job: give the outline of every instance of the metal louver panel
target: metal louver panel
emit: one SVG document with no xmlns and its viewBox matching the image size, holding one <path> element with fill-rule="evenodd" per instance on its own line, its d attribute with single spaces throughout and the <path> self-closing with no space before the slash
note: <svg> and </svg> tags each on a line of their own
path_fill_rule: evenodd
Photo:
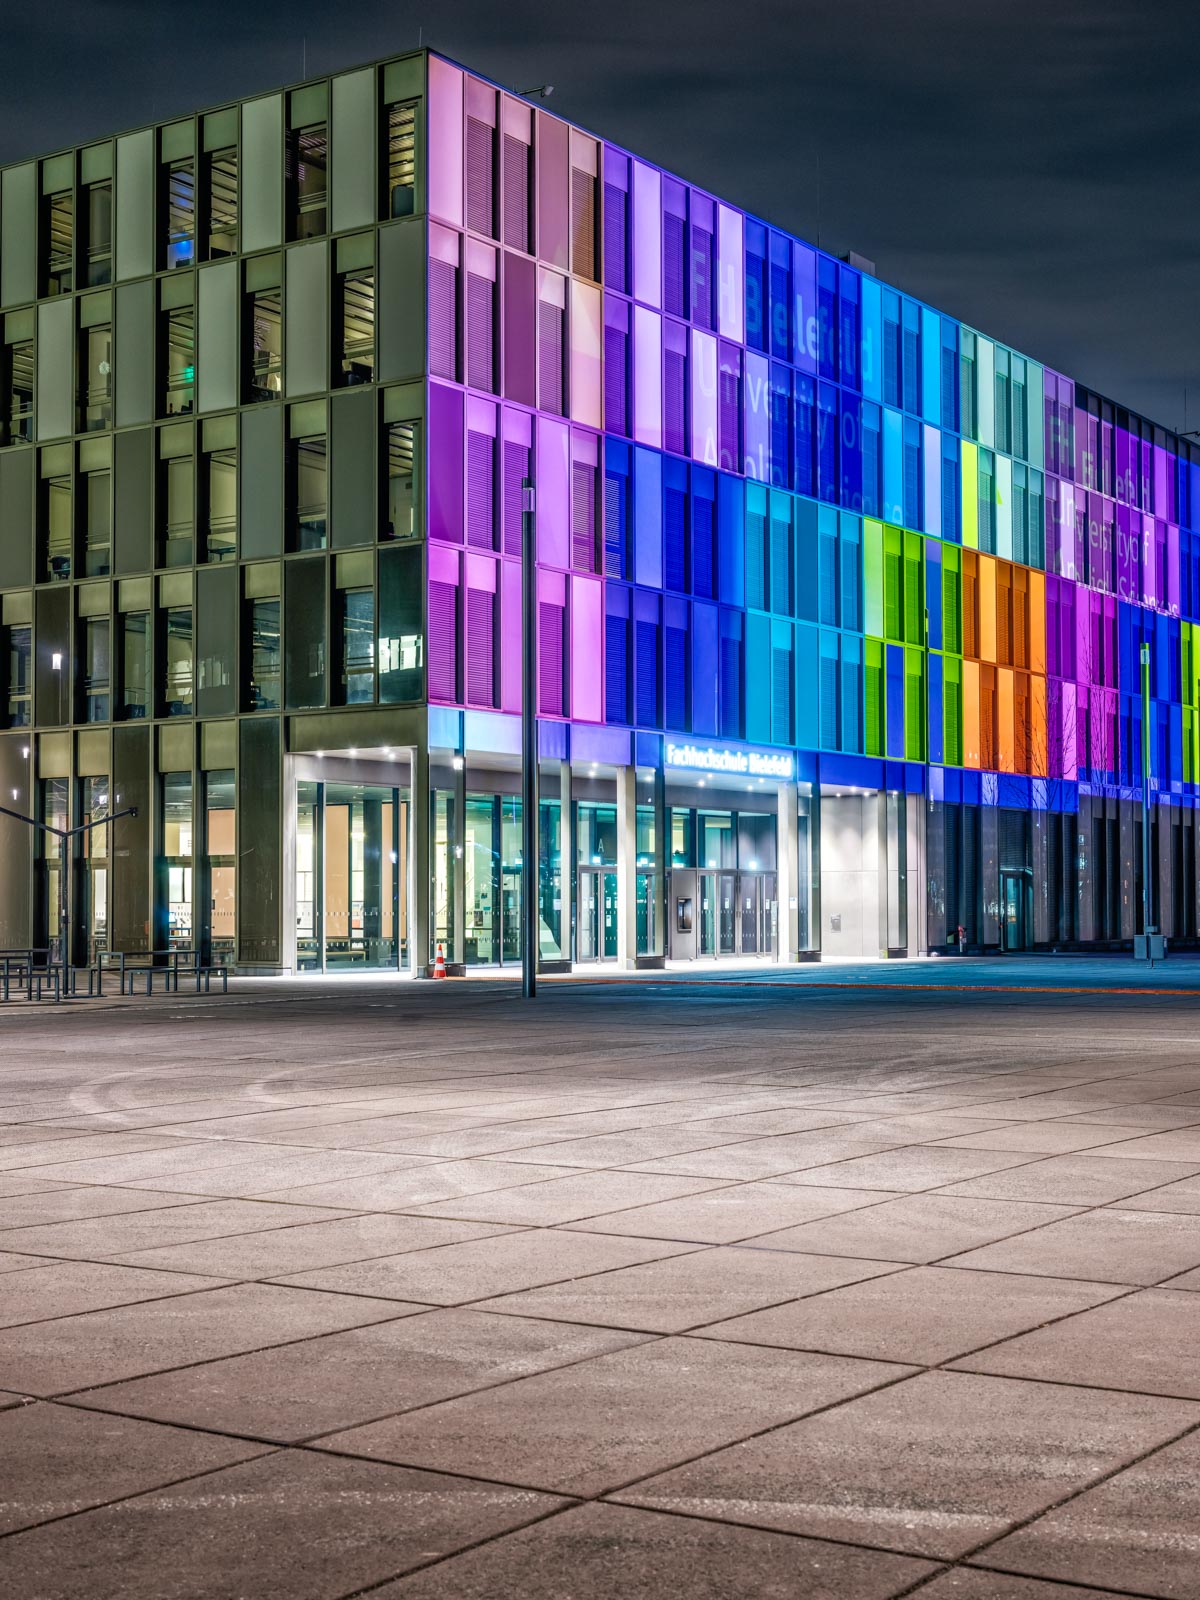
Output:
<svg viewBox="0 0 1200 1600">
<path fill-rule="evenodd" d="M 693 592 L 700 598 L 711 599 L 714 593 L 713 583 L 715 566 L 713 511 L 713 501 L 703 496 L 695 495 L 692 502 L 693 518 L 692 541 Z"/>
<path fill-rule="evenodd" d="M 503 449 L 503 490 L 502 509 L 504 554 L 519 557 L 522 552 L 522 481 L 529 473 L 529 449 L 517 441 L 506 440 Z"/>
<path fill-rule="evenodd" d="M 766 609 L 766 518 L 758 513 L 746 513 L 746 602 L 748 606 L 761 610 Z"/>
<path fill-rule="evenodd" d="M 627 292 L 627 233 L 626 214 L 627 200 L 625 191 L 614 184 L 604 184 L 603 246 L 606 286 L 622 293 Z"/>
<path fill-rule="evenodd" d="M 458 645 L 457 638 L 457 587 L 431 579 L 429 586 L 428 615 L 428 691 L 432 699 L 452 701 L 457 698 L 456 690 Z"/>
<path fill-rule="evenodd" d="M 572 565 L 577 570 L 593 572 L 596 566 L 595 509 L 595 469 L 590 463 L 576 462 L 572 464 Z"/>
<path fill-rule="evenodd" d="M 638 619 L 635 623 L 635 682 L 636 722 L 643 727 L 656 727 L 659 721 L 658 708 L 658 624 L 652 621 Z"/>
<path fill-rule="evenodd" d="M 542 714 L 559 716 L 563 714 L 563 608 L 556 604 L 543 601 L 539 603 L 539 658 L 538 662 L 539 710 Z"/>
<path fill-rule="evenodd" d="M 628 370 L 627 355 L 628 338 L 625 330 L 606 325 L 604 332 L 604 405 L 605 425 L 606 431 L 624 434 L 628 433 L 627 410 Z"/>
<path fill-rule="evenodd" d="M 572 244 L 572 270 L 576 275 L 595 280 L 595 197 L 596 181 L 592 175 L 577 168 L 572 168 L 571 177 Z"/>
<path fill-rule="evenodd" d="M 494 235 L 493 155 L 494 131 L 491 125 L 468 115 L 466 139 L 466 212 L 468 228 L 477 233 Z"/>
<path fill-rule="evenodd" d="M 494 343 L 493 320 L 494 285 L 490 279 L 473 273 L 468 273 L 466 303 L 467 335 L 467 384 L 475 388 L 490 391 L 494 389 Z"/>
<path fill-rule="evenodd" d="M 693 226 L 692 235 L 691 281 L 692 319 L 698 326 L 711 330 L 714 326 L 712 285 L 713 237 L 712 232 Z"/>
<path fill-rule="evenodd" d="M 735 637 L 723 636 L 720 641 L 719 654 L 719 715 L 721 736 L 727 738 L 739 738 L 741 731 L 741 700 L 742 694 L 741 641 Z"/>
<path fill-rule="evenodd" d="M 605 477 L 604 534 L 604 568 L 606 576 L 618 578 L 623 577 L 626 528 L 626 511 L 625 507 L 626 479 L 621 475 L 609 473 Z"/>
<path fill-rule="evenodd" d="M 823 749 L 838 749 L 838 660 L 822 653 L 819 662 L 819 742 Z"/>
<path fill-rule="evenodd" d="M 685 224 L 684 219 L 668 212 L 663 219 L 664 298 L 665 311 L 679 317 L 686 317 L 685 238 Z"/>
<path fill-rule="evenodd" d="M 432 374 L 453 380 L 457 378 L 457 269 L 449 263 L 431 258 L 429 265 L 429 350 L 430 370 Z"/>
<path fill-rule="evenodd" d="M 628 719 L 628 625 L 625 617 L 608 614 L 605 620 L 605 721 L 625 723 Z"/>
<path fill-rule="evenodd" d="M 687 634 L 685 630 L 669 626 L 665 630 L 664 716 L 665 726 L 670 729 L 685 730 L 687 726 Z"/>
<path fill-rule="evenodd" d="M 563 314 L 562 309 L 543 300 L 538 303 L 538 353 L 539 405 L 542 410 L 558 415 L 563 414 Z"/>
<path fill-rule="evenodd" d="M 791 742 L 792 712 L 792 656 L 790 650 L 773 647 L 771 653 L 772 690 L 771 697 L 771 723 L 772 739 L 774 743 L 786 744 Z"/>
<path fill-rule="evenodd" d="M 681 352 L 667 350 L 664 359 L 664 446 L 668 451 L 678 454 L 687 454 L 687 431 L 686 360 Z"/>
<path fill-rule="evenodd" d="M 686 564 L 686 494 L 682 488 L 668 486 L 664 489 L 663 508 L 664 566 L 664 585 L 666 589 L 682 592 L 687 589 Z"/>
<path fill-rule="evenodd" d="M 818 619 L 822 624 L 836 626 L 837 619 L 836 556 L 836 540 L 831 534 L 820 533 L 818 537 Z"/>
<path fill-rule="evenodd" d="M 467 438 L 467 544 L 477 548 L 492 549 L 494 542 L 494 441 L 491 435 L 469 430 Z"/>
<path fill-rule="evenodd" d="M 905 638 L 912 645 L 924 645 L 924 621 L 922 601 L 921 564 L 919 559 L 906 557 L 904 567 Z"/>
<path fill-rule="evenodd" d="M 773 516 L 771 520 L 770 582 L 771 600 L 771 611 L 787 616 L 791 611 L 791 542 L 789 522 Z"/>
<path fill-rule="evenodd" d="M 503 139 L 503 175 L 504 243 L 521 251 L 529 251 L 529 182 L 530 148 L 524 141 L 506 133 Z"/>
<path fill-rule="evenodd" d="M 467 589 L 467 701 L 471 704 L 489 708 L 493 705 L 494 653 L 494 609 L 495 597 L 492 591 Z"/>
<path fill-rule="evenodd" d="M 997 658 L 1000 664 L 1007 666 L 1012 665 L 1013 659 L 1011 644 L 1011 592 L 1007 583 L 1001 582 L 997 584 Z"/>
<path fill-rule="evenodd" d="M 853 753 L 861 753 L 861 706 L 860 667 L 858 662 L 843 660 L 841 664 L 841 730 L 840 749 Z"/>
<path fill-rule="evenodd" d="M 856 631 L 860 629 L 858 545 L 844 539 L 840 542 L 840 593 L 841 609 L 840 624 L 843 628 Z"/>
</svg>

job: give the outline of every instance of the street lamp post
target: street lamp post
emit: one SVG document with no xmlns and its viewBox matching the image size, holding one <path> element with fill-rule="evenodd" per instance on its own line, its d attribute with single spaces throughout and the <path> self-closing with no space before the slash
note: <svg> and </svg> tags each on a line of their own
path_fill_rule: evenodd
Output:
<svg viewBox="0 0 1200 1600">
<path fill-rule="evenodd" d="M 59 843 L 60 867 L 59 873 L 57 954 L 60 971 L 59 996 L 65 998 L 68 992 L 69 938 L 67 925 L 68 913 L 68 876 L 71 844 L 74 839 L 124 816 L 137 816 L 137 807 L 133 806 L 86 821 L 73 828 L 60 829 L 25 814 L 0 805 L 0 813 L 56 838 Z"/>
<path fill-rule="evenodd" d="M 1151 854 L 1150 843 L 1151 811 L 1150 795 L 1152 742 L 1151 735 L 1150 644 L 1144 640 L 1140 647 L 1142 711 L 1142 938 L 1140 950 L 1135 946 L 1136 952 L 1153 966 L 1156 930 L 1152 924 Z"/>
<path fill-rule="evenodd" d="M 533 481 L 526 476 L 522 481 L 522 893 L 521 902 L 522 995 L 529 1000 L 537 996 L 538 924 L 538 750 L 536 709 L 536 499 Z"/>
</svg>

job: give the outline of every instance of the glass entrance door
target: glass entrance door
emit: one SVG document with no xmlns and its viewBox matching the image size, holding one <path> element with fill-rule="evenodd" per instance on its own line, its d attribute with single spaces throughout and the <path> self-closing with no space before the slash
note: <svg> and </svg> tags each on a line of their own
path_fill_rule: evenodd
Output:
<svg viewBox="0 0 1200 1600">
<path fill-rule="evenodd" d="M 777 918 L 776 877 L 774 873 L 740 873 L 738 894 L 740 947 L 738 953 L 749 956 L 770 956 L 774 954 Z"/>
<path fill-rule="evenodd" d="M 385 970 L 398 968 L 405 954 L 403 896 L 406 866 L 407 792 L 392 787 L 363 784 L 300 782 L 297 794 L 296 910 L 296 961 L 298 970 Z"/>
<path fill-rule="evenodd" d="M 579 897 L 577 960 L 581 962 L 615 960 L 617 955 L 617 875 L 614 871 L 581 866 L 578 879 Z"/>
<path fill-rule="evenodd" d="M 1029 947 L 1029 901 L 1031 897 L 1031 887 L 1025 873 L 1001 871 L 1001 943 L 1004 951 L 1020 951 Z"/>
<path fill-rule="evenodd" d="M 708 958 L 736 953 L 737 905 L 736 873 L 728 872 L 714 872 L 706 871 L 699 874 L 700 917 L 699 922 L 699 954 Z"/>
</svg>

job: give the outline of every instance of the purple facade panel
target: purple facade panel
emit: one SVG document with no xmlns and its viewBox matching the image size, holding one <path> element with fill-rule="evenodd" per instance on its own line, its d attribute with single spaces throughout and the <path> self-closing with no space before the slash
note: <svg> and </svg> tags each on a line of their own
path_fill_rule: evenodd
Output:
<svg viewBox="0 0 1200 1600">
<path fill-rule="evenodd" d="M 464 76 L 461 70 L 435 56 L 428 58 L 428 119 L 429 123 L 428 204 L 430 214 L 458 227 L 463 225 Z"/>
<path fill-rule="evenodd" d="M 571 696 L 572 716 L 579 721 L 598 722 L 603 721 L 603 645 L 604 615 L 603 590 L 601 580 L 574 575 L 571 579 Z"/>
<path fill-rule="evenodd" d="M 431 539 L 459 543 L 463 541 L 464 493 L 464 398 L 462 391 L 432 382 L 429 389 L 428 494 L 429 535 Z"/>
<path fill-rule="evenodd" d="M 634 306 L 634 404 L 633 413 L 634 435 L 638 442 L 656 449 L 662 449 L 662 320 L 658 313 L 643 306 Z"/>
<path fill-rule="evenodd" d="M 536 420 L 537 462 L 535 482 L 537 486 L 537 557 L 539 562 L 564 569 L 570 564 L 570 434 L 568 424 L 540 415 Z"/>
<path fill-rule="evenodd" d="M 640 162 L 633 162 L 633 291 L 635 298 L 655 308 L 661 308 L 662 256 L 661 182 L 658 171 Z"/>
<path fill-rule="evenodd" d="M 521 628 L 522 582 L 521 568 L 515 561 L 500 562 L 500 598 L 499 693 L 500 709 L 518 714 L 521 709 L 521 676 L 522 632 Z"/>
<path fill-rule="evenodd" d="M 531 407 L 535 404 L 536 377 L 537 266 L 533 261 L 511 252 L 504 252 L 504 392 L 507 398 Z"/>
</svg>

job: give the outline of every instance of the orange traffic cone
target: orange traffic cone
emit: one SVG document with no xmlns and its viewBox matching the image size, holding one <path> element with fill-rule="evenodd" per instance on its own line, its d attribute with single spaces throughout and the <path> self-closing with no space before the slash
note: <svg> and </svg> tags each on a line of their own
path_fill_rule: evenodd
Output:
<svg viewBox="0 0 1200 1600">
<path fill-rule="evenodd" d="M 442 943 L 440 941 L 437 945 L 436 954 L 432 975 L 434 979 L 445 979 L 447 975 Z"/>
</svg>

